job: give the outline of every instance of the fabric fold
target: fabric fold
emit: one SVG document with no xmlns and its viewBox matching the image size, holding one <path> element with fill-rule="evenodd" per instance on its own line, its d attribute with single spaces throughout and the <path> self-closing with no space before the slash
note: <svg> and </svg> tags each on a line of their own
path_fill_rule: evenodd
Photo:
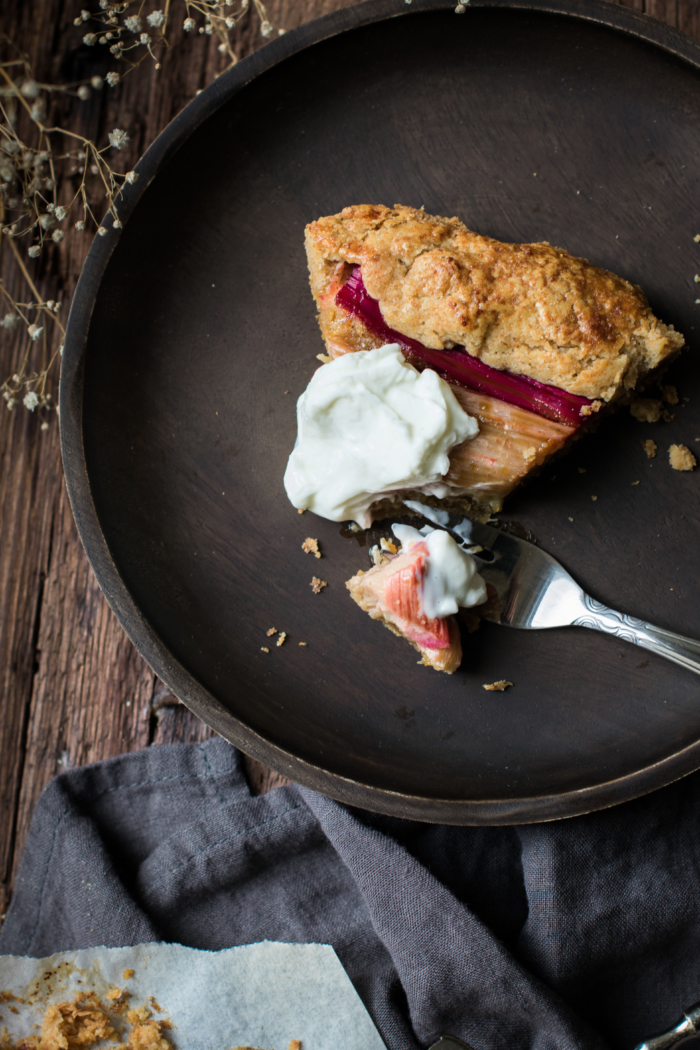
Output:
<svg viewBox="0 0 700 1050">
<path fill-rule="evenodd" d="M 440 1034 L 455 1034 L 479 1050 L 605 1050 L 628 1047 L 669 1025 L 700 995 L 700 778 L 696 775 L 634 803 L 574 820 L 514 828 L 445 827 L 395 819 L 348 807 L 294 785 L 253 798 L 246 783 L 239 753 L 221 739 L 201 744 L 156 747 L 60 774 L 47 787 L 36 808 L 13 901 L 0 934 L 0 953 L 42 957 L 58 951 L 102 945 L 121 946 L 162 939 L 212 951 L 265 939 L 332 944 L 390 1050 L 419 1050 Z"/>
</svg>

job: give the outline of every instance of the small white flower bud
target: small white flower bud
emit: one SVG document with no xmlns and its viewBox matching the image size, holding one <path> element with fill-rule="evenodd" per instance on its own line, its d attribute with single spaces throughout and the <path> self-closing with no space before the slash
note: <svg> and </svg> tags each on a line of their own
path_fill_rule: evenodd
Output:
<svg viewBox="0 0 700 1050">
<path fill-rule="evenodd" d="M 78 220 L 75 224 L 75 229 L 81 231 L 85 229 L 85 224 L 84 220 Z"/>
<path fill-rule="evenodd" d="M 63 221 L 67 214 L 67 209 L 63 206 L 56 206 L 54 213 L 55 218 L 59 221 Z"/>
<path fill-rule="evenodd" d="M 55 243 L 60 243 L 64 239 L 65 235 L 64 231 L 60 229 L 55 229 L 52 234 L 52 238 Z"/>
<path fill-rule="evenodd" d="M 33 79 L 28 79 L 20 86 L 20 91 L 23 96 L 28 99 L 35 99 L 38 97 L 40 90 L 38 85 Z"/>
<path fill-rule="evenodd" d="M 43 230 L 48 231 L 54 224 L 55 226 L 55 221 L 51 215 L 47 213 L 43 213 L 39 218 L 39 224 Z"/>
<path fill-rule="evenodd" d="M 106 227 L 100 226 L 97 230 L 97 234 L 102 237 L 107 235 L 108 231 Z"/>
<path fill-rule="evenodd" d="M 35 258 L 39 256 L 40 252 L 40 248 L 37 244 L 28 248 L 28 254 L 30 258 Z"/>
<path fill-rule="evenodd" d="M 141 33 L 139 38 L 139 42 L 143 45 L 147 45 L 150 41 L 150 37 L 148 33 Z"/>
<path fill-rule="evenodd" d="M 141 28 L 141 21 L 139 16 L 135 15 L 126 18 L 124 24 L 127 29 L 135 33 L 140 32 Z"/>
<path fill-rule="evenodd" d="M 97 36 L 93 33 L 88 33 L 83 38 L 83 43 L 89 46 L 93 46 L 97 40 Z"/>
<path fill-rule="evenodd" d="M 183 27 L 184 31 L 189 32 L 195 28 L 195 22 L 193 18 L 189 17 L 183 21 Z"/>
<path fill-rule="evenodd" d="M 164 11 L 160 10 L 156 10 L 149 14 L 147 18 L 148 24 L 154 27 L 160 27 L 163 23 L 165 19 L 165 15 Z"/>
<path fill-rule="evenodd" d="M 44 328 L 36 324 L 33 324 L 28 327 L 28 335 L 32 341 L 36 341 L 40 337 L 43 332 Z"/>
<path fill-rule="evenodd" d="M 116 128 L 108 135 L 110 145 L 114 148 L 121 150 L 129 141 L 129 136 L 124 130 Z"/>
<path fill-rule="evenodd" d="M 36 394 L 33 391 L 26 394 L 23 400 L 25 407 L 29 410 L 33 412 L 38 405 L 39 404 L 39 400 Z"/>
<path fill-rule="evenodd" d="M 128 171 L 125 176 L 125 181 L 130 184 L 135 184 L 139 176 L 137 172 L 133 171 Z"/>
<path fill-rule="evenodd" d="M 96 90 L 102 89 L 104 82 L 102 77 L 98 76 L 93 76 L 91 79 L 91 86 Z"/>
<path fill-rule="evenodd" d="M 78 97 L 82 100 L 88 100 L 90 97 L 90 89 L 84 85 L 79 87 L 77 93 Z"/>
<path fill-rule="evenodd" d="M 105 77 L 106 82 L 110 87 L 114 87 L 119 83 L 120 79 L 120 75 L 115 72 L 108 72 Z"/>
</svg>

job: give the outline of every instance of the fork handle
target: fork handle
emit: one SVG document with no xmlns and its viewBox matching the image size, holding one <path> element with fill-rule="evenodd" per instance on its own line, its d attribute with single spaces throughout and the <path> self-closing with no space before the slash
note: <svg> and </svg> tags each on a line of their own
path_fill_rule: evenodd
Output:
<svg viewBox="0 0 700 1050">
<path fill-rule="evenodd" d="M 586 612 L 575 619 L 572 624 L 599 630 L 631 643 L 650 650 L 700 675 L 700 641 L 695 640 L 650 624 L 612 609 L 584 594 L 583 601 Z"/>
</svg>

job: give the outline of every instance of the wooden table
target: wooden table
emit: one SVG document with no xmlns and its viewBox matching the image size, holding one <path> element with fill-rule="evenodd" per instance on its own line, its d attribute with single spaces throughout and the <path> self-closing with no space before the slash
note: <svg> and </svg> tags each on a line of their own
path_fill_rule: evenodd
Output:
<svg viewBox="0 0 700 1050">
<path fill-rule="evenodd" d="M 156 744 L 205 740 L 213 733 L 173 697 L 137 653 L 112 614 L 95 581 L 77 535 L 62 477 L 57 420 L 53 416 L 48 431 L 40 431 L 41 420 L 23 408 L 11 413 L 0 406 L 0 519 L 3 525 L 0 558 L 0 914 L 7 908 L 35 802 L 48 780 L 63 769 Z M 177 17 L 169 34 L 173 44 L 158 70 L 145 65 L 115 89 L 94 92 L 88 103 L 73 98 L 63 116 L 63 123 L 102 144 L 111 128 L 125 128 L 132 140 L 118 160 L 127 171 L 167 122 L 226 65 L 213 37 L 183 35 Z M 87 48 L 80 43 L 85 30 L 72 25 L 85 0 L 3 0 L 0 29 L 28 53 L 38 80 L 51 83 L 83 79 L 116 67 L 105 60 L 105 49 Z M 30 271 L 43 298 L 63 299 L 65 314 L 91 238 L 73 234 Z M 700 0 L 626 0 L 626 5 L 676 26 L 700 40 Z M 287 29 L 347 4 L 347 0 L 269 0 L 267 7 L 273 25 Z M 241 58 L 264 43 L 255 16 L 248 16 L 236 30 L 235 47 Z M 24 349 L 23 339 L 1 331 L 0 352 L 2 378 L 14 371 Z M 280 778 L 251 760 L 247 767 L 253 789 L 263 792 Z M 3 279 L 15 298 L 22 298 L 16 269 L 6 248 L 1 262 Z"/>
</svg>

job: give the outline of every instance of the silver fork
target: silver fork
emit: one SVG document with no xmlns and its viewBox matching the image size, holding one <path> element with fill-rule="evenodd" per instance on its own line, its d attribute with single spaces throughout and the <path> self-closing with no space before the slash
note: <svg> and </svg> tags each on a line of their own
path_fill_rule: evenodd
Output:
<svg viewBox="0 0 700 1050">
<path fill-rule="evenodd" d="M 652 651 L 696 673 L 700 673 L 700 642 L 608 608 L 585 593 L 568 573 L 552 556 L 533 544 L 494 527 L 475 522 L 460 522 L 442 512 L 424 513 L 432 509 L 425 507 L 422 513 L 454 536 L 462 546 L 479 546 L 485 549 L 475 555 L 483 579 L 494 588 L 498 599 L 498 609 L 493 601 L 485 618 L 506 626 L 523 629 L 542 629 L 573 625 L 596 629 Z"/>
</svg>

